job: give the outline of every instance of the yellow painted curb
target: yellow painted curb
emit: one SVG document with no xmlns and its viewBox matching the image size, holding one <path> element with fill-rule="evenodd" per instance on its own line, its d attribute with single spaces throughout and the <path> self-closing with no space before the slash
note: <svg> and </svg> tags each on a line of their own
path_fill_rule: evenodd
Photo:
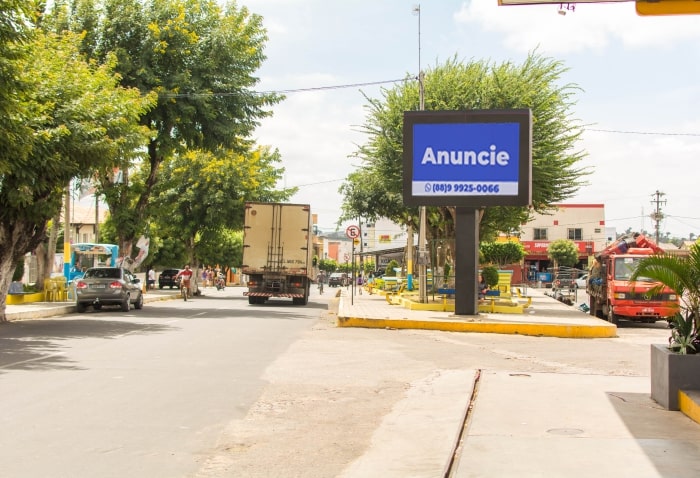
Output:
<svg viewBox="0 0 700 478">
<path fill-rule="evenodd" d="M 680 411 L 697 423 L 700 423 L 700 391 L 687 391 L 679 390 L 678 402 Z"/>
<path fill-rule="evenodd" d="M 525 335 L 530 336 L 541 336 L 565 338 L 612 338 L 617 336 L 617 328 L 613 324 L 596 326 L 580 325 L 520 323 L 516 322 L 462 321 L 443 320 L 439 321 L 400 319 L 385 319 L 346 317 L 338 317 L 337 324 L 340 327 L 383 328 L 396 329 L 412 329 L 488 333 Z"/>
<path fill-rule="evenodd" d="M 29 303 L 40 302 L 44 301 L 44 292 L 35 292 L 37 293 L 19 294 L 7 294 L 6 299 L 6 305 L 16 305 Z"/>
</svg>

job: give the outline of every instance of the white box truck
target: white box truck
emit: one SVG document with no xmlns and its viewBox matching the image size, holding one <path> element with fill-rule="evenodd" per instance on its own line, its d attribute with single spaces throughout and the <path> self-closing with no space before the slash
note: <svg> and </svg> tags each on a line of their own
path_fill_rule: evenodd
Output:
<svg viewBox="0 0 700 478">
<path fill-rule="evenodd" d="M 313 275 L 312 262 L 313 249 L 312 240 L 312 219 L 310 205 L 299 204 L 248 202 L 245 206 L 242 273 L 248 276 L 248 290 L 243 294 L 248 297 L 249 304 L 261 304 L 272 297 L 291 298 L 294 305 L 307 305 Z"/>
</svg>

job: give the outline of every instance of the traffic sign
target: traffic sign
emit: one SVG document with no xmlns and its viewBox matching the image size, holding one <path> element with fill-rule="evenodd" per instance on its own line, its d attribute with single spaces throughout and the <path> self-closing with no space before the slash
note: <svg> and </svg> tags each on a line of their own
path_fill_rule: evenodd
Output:
<svg viewBox="0 0 700 478">
<path fill-rule="evenodd" d="M 359 238 L 360 234 L 360 230 L 358 226 L 354 225 L 351 225 L 346 228 L 346 236 L 350 239 L 354 239 Z"/>
</svg>

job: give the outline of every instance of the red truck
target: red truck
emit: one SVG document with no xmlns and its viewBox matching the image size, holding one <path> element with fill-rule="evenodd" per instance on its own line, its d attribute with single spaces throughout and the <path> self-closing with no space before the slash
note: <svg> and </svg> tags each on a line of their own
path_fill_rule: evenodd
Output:
<svg viewBox="0 0 700 478">
<path fill-rule="evenodd" d="M 679 298 L 675 292 L 667 287 L 652 295 L 650 291 L 661 284 L 642 277 L 635 281 L 629 280 L 639 261 L 650 255 L 664 253 L 663 249 L 642 234 L 632 233 L 622 237 L 595 256 L 596 261 L 590 270 L 586 289 L 590 299 L 590 314 L 607 320 L 615 325 L 621 319 L 651 323 L 660 320 L 670 320 L 679 310 Z"/>
</svg>

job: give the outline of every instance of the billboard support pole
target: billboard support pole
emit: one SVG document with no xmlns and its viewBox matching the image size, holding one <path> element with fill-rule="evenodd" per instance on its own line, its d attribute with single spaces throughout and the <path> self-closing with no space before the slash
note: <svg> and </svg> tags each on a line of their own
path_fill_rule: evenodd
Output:
<svg viewBox="0 0 700 478">
<path fill-rule="evenodd" d="M 478 228 L 477 209 L 472 207 L 456 207 L 456 218 L 455 231 L 456 239 L 455 302 L 455 315 L 478 315 L 477 279 L 478 255 Z"/>
</svg>

